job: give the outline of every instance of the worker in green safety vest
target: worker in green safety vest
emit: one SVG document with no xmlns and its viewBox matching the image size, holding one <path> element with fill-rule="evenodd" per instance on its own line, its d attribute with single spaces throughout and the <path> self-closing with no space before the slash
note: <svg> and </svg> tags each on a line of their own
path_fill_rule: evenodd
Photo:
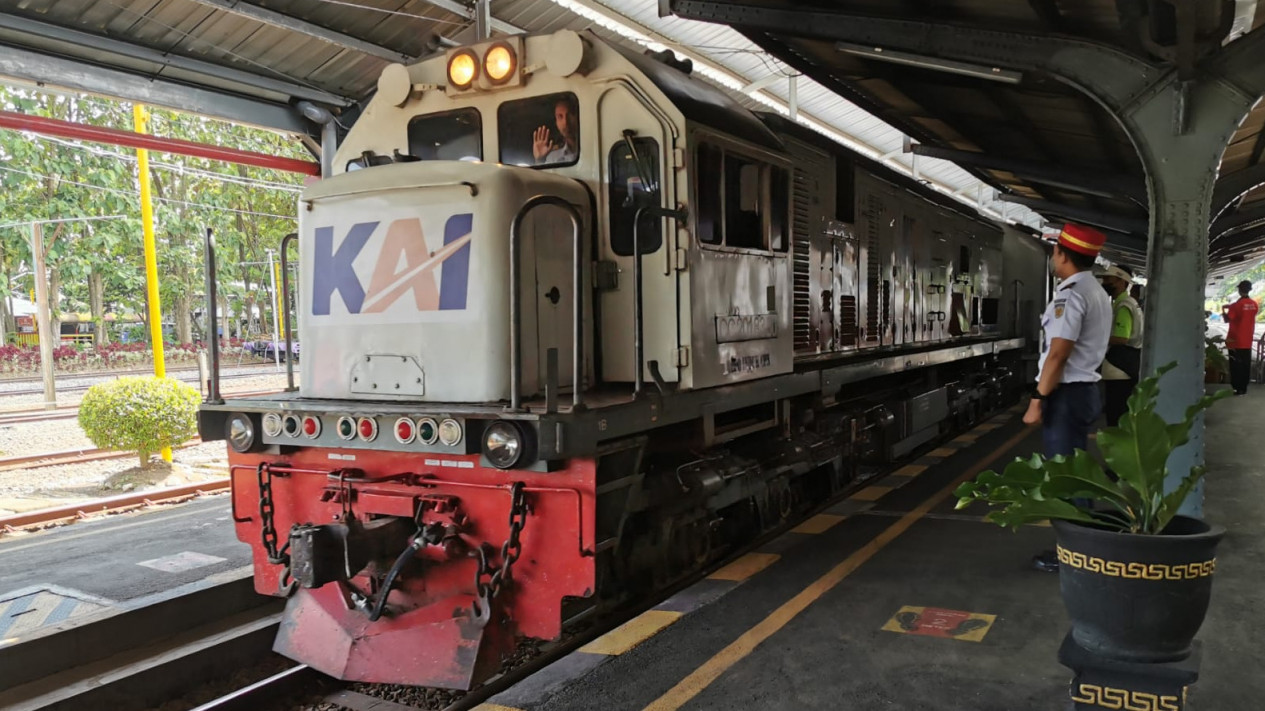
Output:
<svg viewBox="0 0 1265 711">
<path fill-rule="evenodd" d="M 1112 296 L 1113 317 L 1108 349 L 1101 371 L 1104 385 L 1104 415 L 1108 426 L 1116 426 L 1121 416 L 1127 412 L 1127 402 L 1139 379 L 1142 342 L 1143 316 L 1140 306 L 1130 293 L 1133 276 L 1132 271 L 1122 265 L 1112 265 L 1100 275 L 1104 289 Z"/>
</svg>

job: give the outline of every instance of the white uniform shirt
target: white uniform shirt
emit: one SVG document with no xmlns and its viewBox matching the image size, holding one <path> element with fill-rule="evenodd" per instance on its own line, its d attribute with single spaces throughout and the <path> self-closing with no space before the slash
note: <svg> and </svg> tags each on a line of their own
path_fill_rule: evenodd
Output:
<svg viewBox="0 0 1265 711">
<path fill-rule="evenodd" d="M 1052 340 L 1059 337 L 1075 343 L 1062 372 L 1061 383 L 1096 382 L 1100 379 L 1098 369 L 1105 357 L 1108 346 L 1113 316 L 1111 300 L 1104 289 L 1093 277 L 1090 271 L 1086 270 L 1068 277 L 1056 287 L 1055 293 L 1042 318 L 1043 338 L 1038 377 L 1044 369 Z"/>
</svg>

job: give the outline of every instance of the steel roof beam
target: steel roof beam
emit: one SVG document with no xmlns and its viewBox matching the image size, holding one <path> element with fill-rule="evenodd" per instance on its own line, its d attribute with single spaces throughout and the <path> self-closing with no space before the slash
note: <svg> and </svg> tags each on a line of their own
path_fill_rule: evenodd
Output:
<svg viewBox="0 0 1265 711">
<path fill-rule="evenodd" d="M 1012 173 L 1020 178 L 1069 190 L 1105 197 L 1123 196 L 1144 203 L 1146 199 L 1144 185 L 1123 175 L 1103 175 L 1057 167 L 1044 163 L 924 144 L 911 144 L 910 152 L 959 164 Z"/>
<path fill-rule="evenodd" d="M 1256 164 L 1246 168 L 1220 176 L 1215 187 L 1212 202 L 1212 211 L 1214 220 L 1222 215 L 1230 206 L 1233 202 L 1246 193 L 1265 184 L 1265 164 Z M 1261 135 L 1265 138 L 1265 130 Z"/>
<path fill-rule="evenodd" d="M 5 13 L 0 13 L 0 30 L 9 30 L 25 35 L 47 39 L 125 58 L 154 64 L 158 67 L 150 76 L 158 77 L 168 67 L 208 78 L 286 97 L 316 101 L 335 106 L 347 106 L 353 102 L 350 98 L 307 86 L 288 78 L 280 79 L 263 76 L 197 59 L 160 51 L 115 39 Z"/>
<path fill-rule="evenodd" d="M 1146 234 L 1148 226 L 1146 218 L 1114 214 L 1088 208 L 1078 207 L 1015 195 L 999 194 L 997 200 L 1023 205 L 1039 213 L 1058 215 L 1071 220 L 1109 229 L 1126 234 L 1135 235 L 1135 239 L 1141 242 L 1145 250 L 1145 241 L 1136 236 Z"/>
<path fill-rule="evenodd" d="M 346 34 L 288 15 L 239 0 L 189 0 L 192 2 L 244 17 L 251 20 L 293 32 L 299 33 L 345 48 L 392 62 L 411 62 L 416 58 Z"/>
<path fill-rule="evenodd" d="M 312 127 L 296 109 L 286 104 L 193 86 L 166 79 L 140 75 L 19 48 L 5 48 L 0 54 L 0 75 L 25 83 L 53 86 L 69 90 L 141 103 L 289 133 L 307 133 Z"/>
<path fill-rule="evenodd" d="M 1242 210 L 1220 217 L 1212 223 L 1210 232 L 1211 236 L 1210 241 L 1214 245 L 1224 238 L 1231 232 L 1246 228 L 1255 227 L 1260 224 L 1265 224 L 1265 206 L 1257 206 L 1246 210 Z"/>
<path fill-rule="evenodd" d="M 463 3 L 455 0 L 421 0 L 424 2 L 438 8 L 471 21 L 475 21 L 475 10 Z M 492 30 L 507 34 L 523 34 L 526 30 L 491 16 L 490 23 Z"/>
</svg>

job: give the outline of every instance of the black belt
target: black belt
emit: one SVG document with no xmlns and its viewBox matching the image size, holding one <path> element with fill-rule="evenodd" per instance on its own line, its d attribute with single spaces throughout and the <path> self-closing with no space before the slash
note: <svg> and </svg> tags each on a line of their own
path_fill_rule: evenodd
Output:
<svg viewBox="0 0 1265 711">
<path fill-rule="evenodd" d="M 1066 382 L 1059 385 L 1060 388 L 1083 387 L 1094 386 L 1098 384 L 1098 381 L 1077 381 L 1073 382 Z"/>
</svg>

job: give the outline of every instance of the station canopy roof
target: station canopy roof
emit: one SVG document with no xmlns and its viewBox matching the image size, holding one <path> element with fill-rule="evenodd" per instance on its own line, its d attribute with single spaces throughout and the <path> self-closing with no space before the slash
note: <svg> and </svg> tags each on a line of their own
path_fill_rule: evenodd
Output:
<svg viewBox="0 0 1265 711">
<path fill-rule="evenodd" d="M 784 114 L 994 217 L 1038 228 L 1045 222 L 1080 221 L 1112 228 L 1110 259 L 1143 266 L 1146 225 L 1145 188 L 1138 156 L 1117 123 L 1087 97 L 1051 79 L 1026 75 L 1017 83 L 992 81 L 920 66 L 882 62 L 840 50 L 834 42 L 658 15 L 658 2 L 645 0 L 491 0 L 491 27 L 495 34 L 591 29 L 610 41 L 635 49 L 668 49 L 693 60 L 695 73 L 733 93 L 745 106 Z M 451 45 L 476 41 L 473 5 L 461 0 L 23 0 L 0 8 L 0 75 L 21 82 L 112 96 L 312 136 L 316 129 L 295 106 L 304 101 L 338 110 L 344 123 L 353 121 L 387 63 L 407 63 Z M 1168 1 L 1125 0 L 741 0 L 767 7 L 815 7 L 845 13 L 932 21 L 1006 31 L 1053 33 L 1093 39 L 1151 57 L 1174 31 L 1147 11 Z M 1236 134 L 1223 159 L 1219 190 L 1226 206 L 1213 225 L 1210 280 L 1265 258 L 1265 152 L 1265 109 L 1258 105 Z M 1230 41 L 1264 22 L 1255 0 L 1173 0 L 1227 8 L 1214 29 L 1216 43 Z"/>
</svg>

